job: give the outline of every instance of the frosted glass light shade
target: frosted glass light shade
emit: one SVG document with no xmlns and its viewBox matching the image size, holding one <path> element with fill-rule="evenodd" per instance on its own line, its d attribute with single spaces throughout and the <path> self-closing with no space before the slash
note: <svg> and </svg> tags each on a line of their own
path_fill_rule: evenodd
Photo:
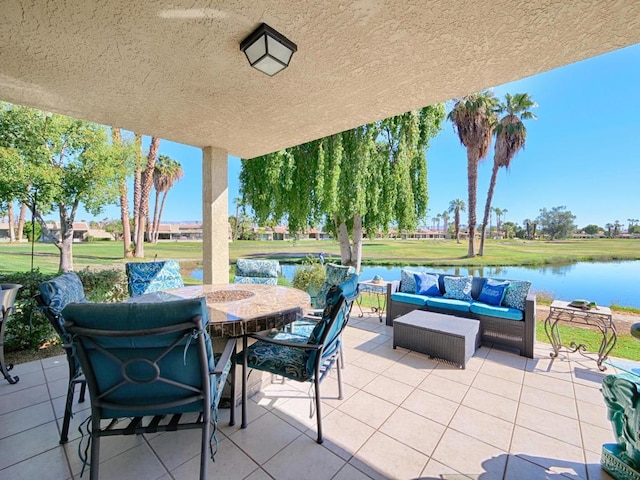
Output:
<svg viewBox="0 0 640 480">
<path fill-rule="evenodd" d="M 250 65 L 268 75 L 273 76 L 288 66 L 293 53 L 297 51 L 297 46 L 292 42 L 268 25 L 263 23 L 240 44 L 240 48 L 245 54 Z"/>
</svg>

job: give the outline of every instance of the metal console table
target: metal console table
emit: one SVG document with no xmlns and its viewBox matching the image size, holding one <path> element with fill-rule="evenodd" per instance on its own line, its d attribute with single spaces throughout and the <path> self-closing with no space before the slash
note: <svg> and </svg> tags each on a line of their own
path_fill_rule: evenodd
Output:
<svg viewBox="0 0 640 480">
<path fill-rule="evenodd" d="M 586 344 L 577 344 L 574 340 L 566 347 L 569 353 L 578 352 L 586 357 L 596 360 L 599 369 L 603 372 L 607 368 L 604 363 L 617 341 L 617 333 L 612 318 L 611 310 L 607 307 L 598 307 L 590 309 L 585 309 L 570 307 L 569 302 L 556 300 L 550 305 L 550 312 L 544 323 L 545 331 L 551 343 L 553 350 L 550 354 L 551 357 L 557 357 L 563 345 L 558 326 L 559 321 L 597 327 L 602 335 L 602 341 L 597 354 L 597 359 L 591 357 L 597 353 L 588 354 Z"/>
<path fill-rule="evenodd" d="M 359 317 L 363 317 L 364 313 L 362 307 L 363 294 L 375 295 L 377 305 L 371 305 L 371 311 L 378 314 L 381 323 L 386 309 L 386 304 L 387 284 L 391 282 L 383 281 L 383 280 L 376 282 L 372 280 L 368 280 L 366 281 L 362 281 L 358 283 L 359 291 L 360 294 L 357 301 L 358 306 L 360 310 L 360 314 Z"/>
</svg>

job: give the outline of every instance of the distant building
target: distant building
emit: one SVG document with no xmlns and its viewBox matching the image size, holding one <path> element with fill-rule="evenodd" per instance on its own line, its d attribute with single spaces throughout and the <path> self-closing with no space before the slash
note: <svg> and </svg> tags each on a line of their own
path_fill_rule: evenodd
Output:
<svg viewBox="0 0 640 480">
<path fill-rule="evenodd" d="M 47 225 L 49 232 L 43 231 L 39 241 L 43 243 L 53 243 L 60 240 L 60 222 L 47 222 Z M 73 242 L 81 242 L 86 241 L 90 230 L 88 223 L 84 222 L 73 222 Z"/>
</svg>

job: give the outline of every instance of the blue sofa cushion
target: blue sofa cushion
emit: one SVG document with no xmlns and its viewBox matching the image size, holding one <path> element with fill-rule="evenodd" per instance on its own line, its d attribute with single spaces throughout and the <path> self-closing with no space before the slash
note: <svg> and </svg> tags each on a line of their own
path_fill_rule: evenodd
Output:
<svg viewBox="0 0 640 480">
<path fill-rule="evenodd" d="M 477 301 L 471 302 L 470 310 L 472 313 L 495 317 L 512 320 L 523 320 L 523 311 L 518 309 L 511 308 L 503 306 L 497 306 L 489 305 L 485 303 Z"/>
<path fill-rule="evenodd" d="M 439 289 L 438 282 L 438 274 L 422 273 L 423 272 L 414 274 L 414 278 L 416 283 L 416 294 L 420 295 L 433 296 L 443 296 Z"/>
<path fill-rule="evenodd" d="M 466 276 L 457 277 L 449 276 L 444 276 L 444 283 L 445 289 L 444 298 L 451 299 L 460 300 L 469 302 L 473 300 L 471 293 L 472 289 L 472 276 Z"/>
<path fill-rule="evenodd" d="M 88 301 L 85 298 L 83 286 L 79 277 L 75 272 L 69 272 L 61 275 L 39 285 L 39 290 L 44 304 L 47 305 L 51 313 L 58 317 L 67 304 L 72 303 L 83 303 Z"/>
<path fill-rule="evenodd" d="M 478 297 L 478 301 L 491 305 L 497 306 L 501 305 L 507 289 L 509 285 L 509 281 L 499 281 L 492 279 L 487 279 L 483 286 L 481 291 Z"/>
<path fill-rule="evenodd" d="M 509 286 L 506 291 L 502 304 L 507 307 L 513 308 L 524 311 L 526 299 L 532 282 L 524 281 L 510 281 Z"/>
<path fill-rule="evenodd" d="M 427 297 L 425 296 L 408 293 L 397 293 L 392 293 L 391 298 L 393 301 L 415 305 L 419 306 L 423 306 L 427 305 Z"/>
<path fill-rule="evenodd" d="M 453 299 L 441 297 L 425 297 L 427 301 L 427 306 L 432 307 L 443 309 L 446 309 L 454 311 L 469 312 L 471 302 L 464 300 Z"/>
</svg>

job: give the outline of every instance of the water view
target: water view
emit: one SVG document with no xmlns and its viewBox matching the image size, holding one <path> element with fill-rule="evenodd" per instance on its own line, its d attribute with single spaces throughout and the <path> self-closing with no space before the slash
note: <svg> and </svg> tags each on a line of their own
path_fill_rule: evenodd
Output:
<svg viewBox="0 0 640 480">
<path fill-rule="evenodd" d="M 538 292 L 546 292 L 555 298 L 564 300 L 587 299 L 605 306 L 613 304 L 640 308 L 640 293 L 637 282 L 640 277 L 640 261 L 625 261 L 623 262 L 582 262 L 569 265 L 558 265 L 539 267 L 505 266 L 495 267 L 477 267 L 473 268 L 461 267 L 435 268 L 417 267 L 412 269 L 438 273 L 470 275 L 532 281 L 532 290 Z M 361 279 L 371 279 L 377 274 L 385 280 L 400 280 L 400 273 L 403 267 L 365 266 L 361 270 Z M 290 282 L 293 278 L 297 265 L 282 265 L 283 274 Z M 202 279 L 202 270 L 197 270 L 192 273 L 193 278 Z"/>
</svg>

